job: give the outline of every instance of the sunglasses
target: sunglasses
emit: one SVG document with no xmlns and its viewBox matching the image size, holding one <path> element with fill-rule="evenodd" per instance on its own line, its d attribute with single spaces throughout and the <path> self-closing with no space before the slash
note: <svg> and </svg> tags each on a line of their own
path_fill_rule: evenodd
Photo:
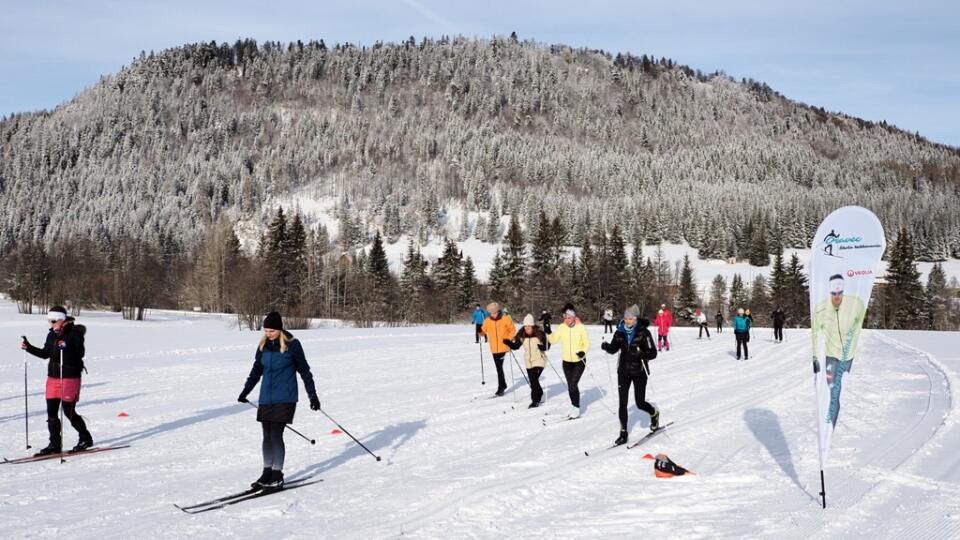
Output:
<svg viewBox="0 0 960 540">
<path fill-rule="evenodd" d="M 60 321 L 56 319 L 48 319 L 48 323 L 51 324 L 55 324 Z"/>
<path fill-rule="evenodd" d="M 833 296 L 841 296 L 843 295 L 843 291 L 839 291 L 837 292 L 831 292 L 830 295 Z"/>
</svg>

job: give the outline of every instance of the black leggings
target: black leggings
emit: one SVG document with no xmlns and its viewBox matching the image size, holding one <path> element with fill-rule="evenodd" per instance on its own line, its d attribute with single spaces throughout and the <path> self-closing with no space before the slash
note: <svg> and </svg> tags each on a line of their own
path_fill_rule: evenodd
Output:
<svg viewBox="0 0 960 540">
<path fill-rule="evenodd" d="M 562 362 L 564 375 L 567 381 L 568 391 L 571 403 L 575 407 L 580 408 L 580 392 L 578 386 L 579 381 L 585 370 L 585 359 L 577 362 Z"/>
<path fill-rule="evenodd" d="M 51 441 L 60 439 L 61 424 L 59 417 L 59 410 L 62 402 L 64 415 L 69 421 L 73 428 L 81 435 L 87 434 L 87 429 L 84 420 L 76 411 L 76 402 L 63 402 L 59 399 L 46 399 L 48 428 L 50 432 Z"/>
<path fill-rule="evenodd" d="M 619 418 L 622 431 L 626 430 L 628 418 L 627 407 L 629 399 L 629 393 L 631 382 L 634 386 L 635 400 L 636 404 L 639 409 L 646 412 L 652 416 L 656 411 L 654 407 L 645 400 L 645 393 L 647 381 L 646 375 L 628 376 L 618 372 L 619 404 Z"/>
<path fill-rule="evenodd" d="M 707 323 L 703 322 L 705 323 L 700 324 L 700 328 L 699 335 L 698 337 L 702 338 L 704 331 L 706 332 L 708 338 L 710 338 L 710 334 L 709 329 Z"/>
<path fill-rule="evenodd" d="M 531 396 L 531 400 L 533 405 L 539 404 L 543 396 L 543 390 L 539 381 L 540 376 L 544 368 L 542 367 L 527 368 L 528 376 L 532 391 Z"/>
<path fill-rule="evenodd" d="M 783 341 L 783 325 L 774 325 L 774 336 L 775 340 L 782 341 Z"/>
<path fill-rule="evenodd" d="M 282 471 L 285 457 L 285 445 L 283 439 L 285 424 L 281 422 L 272 422 L 264 421 L 262 423 L 263 439 L 262 448 L 264 468 L 269 468 L 275 470 Z"/>
<path fill-rule="evenodd" d="M 505 376 L 503 366 L 504 360 L 506 353 L 494 353 L 493 358 L 496 368 L 498 380 L 498 386 L 497 393 L 502 392 L 507 389 L 507 385 L 505 381 Z"/>
<path fill-rule="evenodd" d="M 737 359 L 741 358 L 741 349 L 742 347 L 743 356 L 748 359 L 749 357 L 748 347 L 749 335 L 746 333 L 735 333 L 736 342 L 737 346 Z"/>
</svg>

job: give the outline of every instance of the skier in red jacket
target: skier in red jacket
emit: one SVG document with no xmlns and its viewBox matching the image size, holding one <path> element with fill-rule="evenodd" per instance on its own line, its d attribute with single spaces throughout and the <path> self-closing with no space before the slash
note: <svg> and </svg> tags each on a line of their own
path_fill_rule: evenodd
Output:
<svg viewBox="0 0 960 540">
<path fill-rule="evenodd" d="M 665 304 L 663 304 L 654 320 L 654 324 L 658 327 L 658 351 L 662 351 L 664 347 L 668 351 L 670 350 L 670 346 L 668 338 L 668 334 L 673 321 L 672 314 Z"/>
</svg>

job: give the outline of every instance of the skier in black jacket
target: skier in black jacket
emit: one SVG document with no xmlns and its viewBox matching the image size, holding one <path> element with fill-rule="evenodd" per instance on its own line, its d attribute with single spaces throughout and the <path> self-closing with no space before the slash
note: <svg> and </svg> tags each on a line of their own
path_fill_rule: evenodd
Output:
<svg viewBox="0 0 960 540">
<path fill-rule="evenodd" d="M 618 369 L 619 407 L 620 433 L 614 444 L 619 445 L 626 443 L 628 438 L 627 422 L 628 420 L 627 407 L 630 385 L 634 384 L 635 400 L 638 408 L 650 414 L 651 418 L 650 430 L 655 432 L 659 427 L 659 411 L 645 400 L 646 385 L 649 375 L 649 361 L 657 357 L 657 350 L 651 334 L 648 329 L 649 321 L 645 319 L 639 319 L 639 308 L 635 304 L 625 311 L 623 321 L 621 321 L 610 343 L 603 343 L 601 348 L 609 354 L 619 353 Z"/>
<path fill-rule="evenodd" d="M 785 312 L 778 306 L 771 315 L 774 331 L 774 340 L 778 342 L 783 342 L 783 329 L 785 322 Z"/>
<path fill-rule="evenodd" d="M 79 398 L 85 351 L 84 338 L 86 328 L 82 325 L 74 325 L 74 318 L 66 316 L 66 309 L 60 306 L 54 306 L 48 313 L 48 321 L 50 328 L 43 348 L 32 346 L 24 335 L 20 347 L 38 358 L 49 359 L 46 386 L 47 421 L 50 441 L 48 446 L 40 451 L 37 455 L 48 455 L 62 452 L 62 428 L 59 416 L 61 404 L 63 412 L 79 435 L 78 444 L 72 448 L 73 452 L 83 451 L 93 446 L 93 439 L 83 419 L 76 411 L 76 404 Z"/>
<path fill-rule="evenodd" d="M 545 334 L 549 334 L 552 333 L 551 326 L 551 320 L 552 318 L 550 312 L 546 310 L 543 310 L 539 318 L 539 319 L 542 324 L 542 328 Z"/>
</svg>

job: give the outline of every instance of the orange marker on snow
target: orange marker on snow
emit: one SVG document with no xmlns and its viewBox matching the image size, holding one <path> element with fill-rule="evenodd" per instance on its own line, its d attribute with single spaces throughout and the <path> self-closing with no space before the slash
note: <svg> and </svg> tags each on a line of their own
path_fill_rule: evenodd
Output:
<svg viewBox="0 0 960 540">
<path fill-rule="evenodd" d="M 121 411 L 118 415 L 118 417 L 128 417 L 129 415 L 125 412 Z"/>
</svg>

